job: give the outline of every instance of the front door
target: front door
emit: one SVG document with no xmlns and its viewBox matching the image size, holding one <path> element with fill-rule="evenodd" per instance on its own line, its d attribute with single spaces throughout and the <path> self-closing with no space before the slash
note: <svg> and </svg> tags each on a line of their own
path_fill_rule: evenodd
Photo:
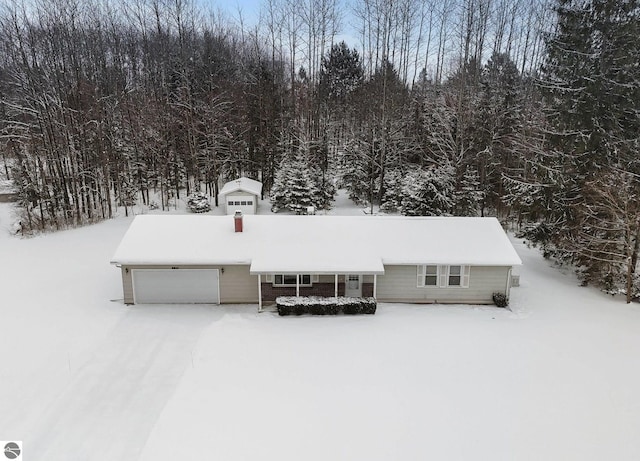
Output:
<svg viewBox="0 0 640 461">
<path fill-rule="evenodd" d="M 345 275 L 345 296 L 350 297 L 362 297 L 362 275 L 347 274 L 349 275 Z"/>
</svg>

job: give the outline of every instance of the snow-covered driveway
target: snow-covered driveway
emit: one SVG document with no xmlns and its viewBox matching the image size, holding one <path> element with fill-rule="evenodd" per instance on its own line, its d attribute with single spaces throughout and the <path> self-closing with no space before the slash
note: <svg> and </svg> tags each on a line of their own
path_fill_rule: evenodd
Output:
<svg viewBox="0 0 640 461">
<path fill-rule="evenodd" d="M 76 370 L 71 370 L 67 384 L 44 411 L 29 439 L 37 442 L 27 447 L 30 459 L 105 460 L 136 459 L 167 402 L 173 394 L 185 370 L 192 362 L 192 351 L 202 332 L 212 322 L 221 317 L 222 313 L 203 306 L 182 307 L 176 317 L 175 307 L 155 306 L 151 308 L 132 309 L 119 321 L 95 347 L 86 354 L 87 360 Z"/>
</svg>

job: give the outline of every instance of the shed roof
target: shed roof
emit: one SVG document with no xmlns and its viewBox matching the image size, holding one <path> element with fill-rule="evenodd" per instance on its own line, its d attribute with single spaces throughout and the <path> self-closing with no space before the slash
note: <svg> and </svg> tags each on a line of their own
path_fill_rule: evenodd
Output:
<svg viewBox="0 0 640 461">
<path fill-rule="evenodd" d="M 254 215 L 244 216 L 243 233 L 234 232 L 233 218 L 228 216 L 175 215 L 142 215 L 135 218 L 112 259 L 113 264 L 136 265 L 215 265 L 250 264 L 252 273 L 384 273 L 384 264 L 462 264 L 492 266 L 507 266 L 520 265 L 521 261 L 496 218 L 340 216 L 274 216 Z"/>
<path fill-rule="evenodd" d="M 262 192 L 262 183 L 258 181 L 246 177 L 242 177 L 235 180 L 226 183 L 220 191 L 218 195 L 221 197 L 233 192 L 240 191 L 245 191 L 257 196 L 260 196 Z"/>
</svg>

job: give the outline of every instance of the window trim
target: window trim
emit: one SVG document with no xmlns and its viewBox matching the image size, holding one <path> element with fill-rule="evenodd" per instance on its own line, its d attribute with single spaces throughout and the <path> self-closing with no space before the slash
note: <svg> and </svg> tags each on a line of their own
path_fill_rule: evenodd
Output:
<svg viewBox="0 0 640 461">
<path fill-rule="evenodd" d="M 314 274 L 289 274 L 276 273 L 272 274 L 267 274 L 267 282 L 271 282 L 273 287 L 294 287 L 298 286 L 303 287 L 312 287 L 315 280 Z M 286 283 L 276 283 L 276 276 L 281 276 L 283 281 L 285 276 L 297 276 L 297 280 L 299 281 L 299 284 L 294 283 L 292 284 Z M 302 283 L 302 277 L 309 276 L 309 283 Z"/>
<path fill-rule="evenodd" d="M 458 264 L 446 265 L 427 264 L 417 265 L 417 288 L 469 288 L 470 274 L 471 265 Z M 437 267 L 436 284 L 434 285 L 426 285 L 427 267 L 433 267 Z M 460 267 L 460 285 L 453 285 L 449 284 L 451 275 L 450 270 L 451 266 L 456 267 Z M 430 274 L 429 276 L 433 276 L 435 274 Z"/>
<path fill-rule="evenodd" d="M 440 268 L 438 265 L 432 264 L 426 264 L 428 265 L 424 265 L 424 286 L 427 287 L 438 287 L 439 285 Z M 434 283 L 432 284 L 427 283 L 427 277 L 435 277 Z M 435 274 L 431 273 L 430 275 L 429 270 L 429 268 L 435 268 Z"/>
<path fill-rule="evenodd" d="M 460 265 L 451 265 L 447 266 L 447 276 L 446 281 L 447 287 L 462 287 L 463 282 L 463 278 L 464 266 Z M 459 268 L 460 270 L 458 274 L 453 274 L 451 270 L 454 267 Z M 456 277 L 459 279 L 457 284 L 453 284 L 451 283 L 451 279 L 452 277 Z"/>
</svg>

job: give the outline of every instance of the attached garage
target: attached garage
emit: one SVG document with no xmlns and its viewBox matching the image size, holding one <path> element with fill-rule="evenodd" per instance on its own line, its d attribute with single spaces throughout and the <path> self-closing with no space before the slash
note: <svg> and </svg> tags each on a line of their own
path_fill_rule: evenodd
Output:
<svg viewBox="0 0 640 461">
<path fill-rule="evenodd" d="M 186 304 L 191 303 L 220 304 L 219 269 L 132 269 L 133 296 L 135 304 Z"/>
</svg>

